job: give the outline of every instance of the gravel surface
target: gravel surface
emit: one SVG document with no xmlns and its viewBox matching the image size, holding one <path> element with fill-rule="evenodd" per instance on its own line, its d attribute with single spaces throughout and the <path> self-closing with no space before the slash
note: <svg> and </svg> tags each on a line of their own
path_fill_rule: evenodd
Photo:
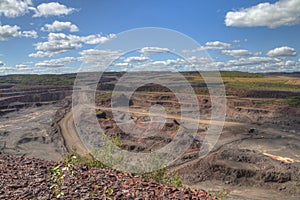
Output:
<svg viewBox="0 0 300 200">
<path fill-rule="evenodd" d="M 63 199 L 150 199 L 215 199 L 203 190 L 194 190 L 186 188 L 180 188 L 165 186 L 154 181 L 145 179 L 139 176 L 134 176 L 127 173 L 122 173 L 114 170 L 93 168 L 85 166 L 73 166 L 76 172 L 76 176 L 66 175 L 62 189 L 64 193 Z M 53 199 L 57 198 L 53 189 L 49 189 L 51 185 L 51 181 L 50 174 L 48 169 L 60 163 L 32 158 L 15 157 L 11 156 L 3 155 L 0 154 L 0 199 Z"/>
</svg>

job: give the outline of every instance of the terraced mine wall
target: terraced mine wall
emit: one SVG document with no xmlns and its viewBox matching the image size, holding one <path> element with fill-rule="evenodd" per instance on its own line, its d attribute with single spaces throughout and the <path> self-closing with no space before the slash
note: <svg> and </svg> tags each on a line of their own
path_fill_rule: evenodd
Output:
<svg viewBox="0 0 300 200">
<path fill-rule="evenodd" d="M 287 98 L 289 97 L 300 96 L 300 92 L 284 91 L 279 91 L 255 90 L 247 90 L 231 89 L 230 88 L 226 89 L 226 95 L 232 95 L 237 96 L 241 98 Z"/>
<path fill-rule="evenodd" d="M 44 87 L 35 87 L 34 89 L 29 87 L 15 87 L 7 89 L 0 89 L 0 109 L 16 109 L 28 106 L 36 105 L 38 106 L 43 104 L 48 103 L 59 101 L 72 94 L 72 87 L 46 87 L 42 86 Z M 6 112 L 4 111 L 2 110 L 2 112 Z"/>
</svg>

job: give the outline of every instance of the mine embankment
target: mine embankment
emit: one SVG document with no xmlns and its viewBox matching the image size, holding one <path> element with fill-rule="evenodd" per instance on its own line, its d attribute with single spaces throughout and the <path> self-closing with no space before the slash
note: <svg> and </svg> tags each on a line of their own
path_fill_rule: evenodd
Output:
<svg viewBox="0 0 300 200">
<path fill-rule="evenodd" d="M 64 141 L 62 137 L 58 123 L 64 116 L 64 112 L 69 109 L 71 104 L 70 97 L 72 93 L 72 87 L 62 86 L 38 86 L 32 87 L 26 86 L 15 86 L 0 88 L 0 115 L 3 115 L 0 118 L 0 151 L 6 154 L 19 156 L 34 157 L 50 160 L 60 160 L 66 151 Z"/>
<path fill-rule="evenodd" d="M 17 109 L 23 107 L 35 105 L 39 106 L 40 105 L 50 103 L 54 103 L 58 101 L 62 100 L 66 97 L 71 95 L 72 93 L 72 87 L 46 87 L 44 86 L 40 87 L 40 86 L 28 88 L 29 87 L 19 87 L 15 86 L 15 87 L 8 89 L 1 89 L 0 92 L 0 112 L 1 114 L 1 109 L 13 109 L 13 108 Z M 2 111 L 5 113 L 5 110 Z"/>
</svg>

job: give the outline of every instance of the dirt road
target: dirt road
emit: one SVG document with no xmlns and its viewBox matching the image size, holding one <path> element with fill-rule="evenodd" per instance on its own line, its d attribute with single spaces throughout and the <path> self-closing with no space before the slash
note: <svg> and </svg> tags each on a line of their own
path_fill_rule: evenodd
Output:
<svg viewBox="0 0 300 200">
<path fill-rule="evenodd" d="M 222 121 L 210 120 L 200 119 L 200 120 L 192 118 L 185 117 L 179 116 L 181 115 L 168 114 L 167 113 L 166 118 L 179 120 L 183 120 L 187 122 L 197 122 L 200 124 L 213 125 L 222 126 L 223 124 L 223 122 Z M 134 109 L 130 108 L 129 111 L 131 113 L 138 115 L 148 115 L 154 117 L 163 117 L 165 116 L 160 113 L 151 113 L 145 110 L 139 109 Z M 128 111 L 124 108 L 110 108 L 99 106 L 97 106 L 96 109 L 104 110 L 108 111 L 113 110 L 124 112 Z M 237 126 L 243 124 L 241 123 L 235 122 L 231 122 L 225 121 L 224 124 L 224 126 Z"/>
<path fill-rule="evenodd" d="M 85 155 L 89 153 L 89 152 L 80 139 L 77 133 L 76 128 L 74 124 L 73 118 L 73 114 L 74 113 L 70 112 L 65 115 L 65 116 L 61 121 L 59 124 L 61 128 L 62 135 L 65 141 L 66 147 L 69 152 L 71 152 L 73 147 L 75 147 L 79 155 Z"/>
<path fill-rule="evenodd" d="M 85 146 L 80 139 L 77 133 L 76 128 L 74 124 L 73 118 L 73 114 L 74 113 L 70 112 L 65 115 L 65 116 L 60 122 L 59 124 L 61 128 L 63 138 L 64 138 L 66 145 L 67 151 L 71 152 L 73 147 L 75 147 L 80 155 L 85 155 L 89 153 L 89 152 Z M 218 121 L 205 120 L 201 120 L 190 118 L 184 118 L 185 121 L 192 122 L 198 122 L 204 124 L 223 125 L 222 122 Z M 142 110 L 134 110 L 130 109 L 130 112 L 139 115 L 146 115 L 157 116 L 164 117 L 159 113 L 149 113 L 148 111 Z M 180 120 L 182 119 L 181 116 L 168 114 L 166 117 L 168 118 Z M 239 125 L 239 123 L 233 122 L 225 122 L 225 126 L 234 126 Z M 97 109 L 106 110 L 111 110 L 112 108 L 102 107 L 96 107 Z M 114 108 L 113 109 L 114 109 L 118 111 L 126 111 L 125 109 L 119 108 L 118 109 Z"/>
</svg>

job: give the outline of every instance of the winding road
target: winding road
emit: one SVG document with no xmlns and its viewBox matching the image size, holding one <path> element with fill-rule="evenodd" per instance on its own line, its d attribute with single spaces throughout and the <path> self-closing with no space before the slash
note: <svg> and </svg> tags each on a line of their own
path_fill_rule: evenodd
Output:
<svg viewBox="0 0 300 200">
<path fill-rule="evenodd" d="M 77 153 L 82 156 L 87 155 L 89 152 L 80 139 L 77 133 L 76 128 L 74 124 L 73 118 L 73 114 L 72 112 L 68 112 L 60 122 L 59 124 L 61 128 L 61 132 L 63 137 L 65 141 L 66 149 L 67 147 L 68 152 L 72 152 L 73 148 L 76 148 Z"/>
<path fill-rule="evenodd" d="M 75 146 L 79 155 L 88 155 L 89 151 L 82 142 L 79 137 L 76 130 L 73 119 L 73 112 L 68 112 L 59 124 L 61 128 L 61 131 L 65 141 L 67 149 L 70 153 Z M 178 115 L 173 115 L 167 114 L 166 116 L 160 113 L 149 113 L 148 111 L 140 109 L 130 109 L 129 112 L 133 114 L 140 115 L 147 115 L 161 117 L 166 117 L 172 119 L 176 119 L 178 120 L 183 119 Z M 283 156 L 284 155 L 279 156 L 281 153 L 278 155 L 269 154 L 275 150 L 271 148 L 267 150 L 257 149 L 266 155 L 274 159 L 283 161 L 288 162 L 300 162 L 299 158 L 295 157 L 296 158 L 291 158 Z M 219 141 L 214 150 L 215 151 L 219 149 L 223 146 L 229 143 L 251 139 L 256 139 L 249 136 L 245 137 L 244 135 L 239 138 L 229 138 L 228 137 L 229 141 Z M 219 121 L 207 120 L 201 120 L 190 118 L 184 118 L 185 121 L 192 122 L 199 122 L 199 124 L 204 124 L 208 125 L 210 124 L 219 126 L 223 126 L 223 122 Z M 236 122 L 232 122 L 224 121 L 224 127 L 244 126 L 245 128 L 245 124 Z M 100 109 L 106 111 L 110 111 L 113 109 L 117 111 L 124 112 L 128 111 L 124 108 L 115 108 L 99 107 L 99 106 L 95 109 Z M 277 135 L 281 135 L 278 132 L 269 138 L 275 139 Z M 265 140 L 269 139 L 267 137 L 257 138 L 257 139 L 261 139 Z M 274 129 L 272 132 L 275 133 Z M 267 131 L 270 132 L 270 130 Z"/>
</svg>

